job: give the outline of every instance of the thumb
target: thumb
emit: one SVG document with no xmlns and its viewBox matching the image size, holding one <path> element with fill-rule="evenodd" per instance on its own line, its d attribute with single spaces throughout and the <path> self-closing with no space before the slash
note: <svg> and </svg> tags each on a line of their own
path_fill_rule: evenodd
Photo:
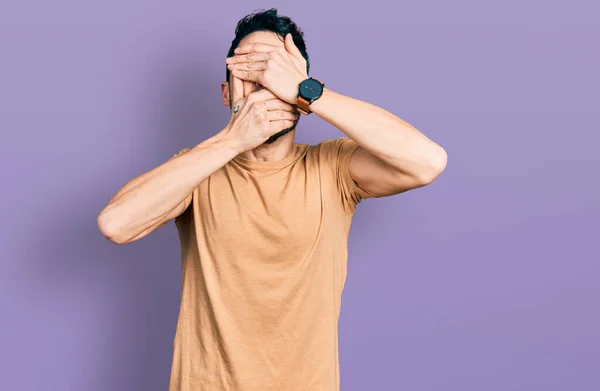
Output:
<svg viewBox="0 0 600 391">
<path fill-rule="evenodd" d="M 300 51 L 294 43 L 293 40 L 292 34 L 288 33 L 285 37 L 284 44 L 287 52 L 294 56 L 299 58 L 303 58 L 303 57 Z"/>
<path fill-rule="evenodd" d="M 232 74 L 230 74 L 231 92 L 231 110 L 236 104 L 240 104 L 240 102 L 244 96 L 244 86 L 243 81 Z"/>
</svg>

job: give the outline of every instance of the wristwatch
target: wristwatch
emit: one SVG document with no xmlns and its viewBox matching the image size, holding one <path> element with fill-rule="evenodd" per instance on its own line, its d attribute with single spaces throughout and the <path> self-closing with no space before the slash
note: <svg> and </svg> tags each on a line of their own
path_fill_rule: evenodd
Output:
<svg viewBox="0 0 600 391">
<path fill-rule="evenodd" d="M 297 99 L 297 105 L 298 109 L 302 114 L 307 115 L 311 113 L 310 104 L 316 100 L 320 98 L 323 92 L 324 83 L 314 78 L 310 77 L 306 79 L 299 84 L 299 89 Z"/>
</svg>

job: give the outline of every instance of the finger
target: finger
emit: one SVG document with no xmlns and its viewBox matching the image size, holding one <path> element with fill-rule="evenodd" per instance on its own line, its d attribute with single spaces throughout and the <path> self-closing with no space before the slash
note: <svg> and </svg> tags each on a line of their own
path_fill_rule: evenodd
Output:
<svg viewBox="0 0 600 391">
<path fill-rule="evenodd" d="M 255 91 L 249 94 L 248 97 L 249 99 L 251 96 L 253 101 L 266 101 L 270 100 L 279 99 L 278 97 L 269 90 L 267 89 L 260 89 L 262 90 Z"/>
<path fill-rule="evenodd" d="M 286 49 L 287 52 L 294 56 L 298 58 L 303 58 L 303 57 L 300 51 L 293 41 L 293 37 L 291 33 L 288 33 L 285 37 L 284 41 L 284 45 Z"/>
<path fill-rule="evenodd" d="M 253 52 L 262 52 L 266 53 L 274 51 L 280 50 L 281 46 L 270 45 L 265 43 L 260 42 L 256 42 L 251 44 L 241 45 L 233 51 L 236 54 L 247 54 Z"/>
<path fill-rule="evenodd" d="M 268 110 L 283 110 L 296 113 L 298 112 L 297 107 L 298 106 L 292 105 L 278 98 L 275 99 L 272 99 L 265 101 L 265 109 Z"/>
<path fill-rule="evenodd" d="M 236 70 L 240 70 L 247 71 L 254 70 L 261 71 L 266 69 L 267 67 L 267 62 L 265 61 L 259 61 L 255 62 L 244 62 L 232 64 L 228 64 L 227 66 L 230 71 L 235 69 Z"/>
<path fill-rule="evenodd" d="M 294 121 L 290 120 L 278 120 L 274 121 L 271 121 L 270 124 L 271 131 L 273 134 L 282 130 L 290 128 L 294 125 Z"/>
<path fill-rule="evenodd" d="M 235 55 L 231 57 L 226 58 L 226 64 L 233 64 L 246 62 L 265 61 L 270 58 L 270 54 L 263 52 L 253 52 L 248 54 L 240 55 Z"/>
<path fill-rule="evenodd" d="M 234 106 L 239 103 L 242 98 L 244 98 L 244 88 L 243 81 L 232 74 L 230 74 L 231 90 L 232 97 L 231 101 L 233 106 Z"/>
<path fill-rule="evenodd" d="M 288 120 L 295 120 L 298 118 L 298 114 L 283 110 L 270 110 L 272 111 L 267 111 L 267 118 L 269 121 Z"/>
<path fill-rule="evenodd" d="M 248 70 L 248 71 L 236 69 L 231 69 L 231 73 L 237 77 L 243 80 L 257 82 L 257 83 L 261 81 L 262 79 L 262 71 L 260 71 Z"/>
</svg>

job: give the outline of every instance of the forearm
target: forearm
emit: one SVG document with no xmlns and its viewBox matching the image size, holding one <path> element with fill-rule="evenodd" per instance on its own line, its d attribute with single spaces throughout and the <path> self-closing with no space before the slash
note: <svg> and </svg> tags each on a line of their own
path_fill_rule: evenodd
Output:
<svg viewBox="0 0 600 391">
<path fill-rule="evenodd" d="M 311 110 L 317 115 L 333 125 L 365 149 L 390 166 L 408 174 L 418 174 L 411 171 L 420 170 L 426 170 L 430 167 L 441 164 L 435 160 L 443 159 L 445 153 L 441 147 L 432 141 L 411 125 L 387 111 L 372 104 L 339 94 L 328 89 L 324 89 L 323 95 L 311 105 Z"/>
<path fill-rule="evenodd" d="M 112 241 L 122 243 L 157 225 L 190 195 L 199 184 L 233 158 L 240 152 L 237 144 L 219 134 L 197 145 L 186 153 L 159 166 L 133 179 L 123 186 L 111 199 L 98 217 L 98 225 L 104 235 Z"/>
</svg>

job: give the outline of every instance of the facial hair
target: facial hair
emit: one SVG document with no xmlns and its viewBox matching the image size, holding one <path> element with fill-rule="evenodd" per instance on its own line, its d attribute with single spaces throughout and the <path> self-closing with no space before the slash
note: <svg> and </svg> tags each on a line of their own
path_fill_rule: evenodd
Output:
<svg viewBox="0 0 600 391">
<path fill-rule="evenodd" d="M 295 129 L 300 118 L 296 118 L 298 119 L 294 120 L 293 125 L 290 127 L 276 133 L 269 137 L 264 143 L 265 144 L 271 144 L 273 143 L 281 137 L 289 133 Z M 230 108 L 232 105 L 231 92 L 231 88 L 230 90 L 229 103 Z M 265 88 L 259 85 L 255 92 Z"/>
<path fill-rule="evenodd" d="M 265 144 L 271 144 L 281 137 L 287 134 L 295 129 L 299 118 L 295 120 L 292 126 L 276 133 L 268 138 L 264 143 Z"/>
</svg>

